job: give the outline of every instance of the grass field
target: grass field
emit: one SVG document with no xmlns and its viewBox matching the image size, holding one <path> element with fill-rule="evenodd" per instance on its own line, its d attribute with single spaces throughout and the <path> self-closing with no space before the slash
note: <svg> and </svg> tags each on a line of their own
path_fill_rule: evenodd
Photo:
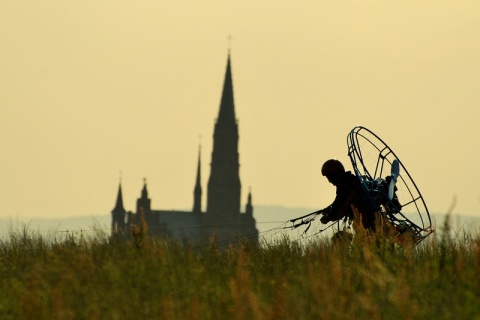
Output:
<svg viewBox="0 0 480 320">
<path fill-rule="evenodd" d="M 11 232 L 9 239 L 0 243 L 0 319 L 480 319 L 480 236 L 464 234 L 459 238 L 450 235 L 447 216 L 444 228 L 415 248 L 400 248 L 382 237 L 367 239 L 358 235 L 351 244 L 334 244 L 327 240 L 318 240 L 307 244 L 290 241 L 286 238 L 256 246 L 245 243 L 219 250 L 214 246 L 190 247 L 171 241 L 154 240 L 144 236 L 133 241 L 114 241 L 100 232 L 90 239 L 69 237 L 50 239 L 26 230 Z"/>
</svg>

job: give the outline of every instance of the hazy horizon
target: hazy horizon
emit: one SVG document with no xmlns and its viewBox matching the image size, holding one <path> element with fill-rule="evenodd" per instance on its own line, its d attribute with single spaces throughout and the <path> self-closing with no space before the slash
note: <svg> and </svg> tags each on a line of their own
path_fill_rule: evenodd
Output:
<svg viewBox="0 0 480 320">
<path fill-rule="evenodd" d="M 253 205 L 322 208 L 332 202 L 336 191 L 319 173 L 324 160 L 335 157 L 350 167 L 346 141 L 348 132 L 356 125 L 363 125 L 379 135 L 398 155 L 416 182 L 431 212 L 447 212 L 455 198 L 453 213 L 480 217 L 480 171 L 475 169 L 480 160 L 476 140 L 479 135 L 480 106 L 480 2 L 412 1 L 393 2 L 345 0 L 292 3 L 268 0 L 260 2 L 210 0 L 194 3 L 181 0 L 173 2 L 59 1 L 38 2 L 27 0 L 0 2 L 0 39 L 3 45 L 0 55 L 0 148 L 4 156 L 0 168 L 0 220 L 18 216 L 24 220 L 55 217 L 73 217 L 95 212 L 109 213 L 113 209 L 121 176 L 125 209 L 133 211 L 146 177 L 153 209 L 191 209 L 199 145 L 201 145 L 203 205 L 205 209 L 214 122 L 217 117 L 228 52 L 231 56 L 236 115 L 239 126 L 240 173 L 243 209 L 250 187 L 253 195 Z"/>
<path fill-rule="evenodd" d="M 111 214 L 102 214 L 88 214 L 79 216 L 43 218 L 24 219 L 17 217 L 0 218 L 0 221 L 5 222 L 16 229 L 22 229 L 23 226 L 27 226 L 29 230 L 36 231 L 39 229 L 43 232 L 54 231 L 63 232 L 68 231 L 72 232 L 87 231 L 93 231 L 97 229 L 104 231 L 110 231 L 111 219 Z M 253 209 L 259 232 L 263 232 L 297 217 L 316 211 L 318 208 L 287 207 L 283 206 L 264 206 L 260 205 Z M 479 230 L 474 230 L 480 227 L 480 217 L 459 214 L 457 213 L 450 213 L 451 222 L 458 228 L 467 227 L 476 232 Z M 448 213 L 431 212 L 431 217 L 437 232 L 441 232 L 438 228 L 442 228 L 445 217 Z M 0 229 L 4 234 L 9 228 Z M 476 222 L 474 223 L 464 224 L 470 221 Z"/>
</svg>

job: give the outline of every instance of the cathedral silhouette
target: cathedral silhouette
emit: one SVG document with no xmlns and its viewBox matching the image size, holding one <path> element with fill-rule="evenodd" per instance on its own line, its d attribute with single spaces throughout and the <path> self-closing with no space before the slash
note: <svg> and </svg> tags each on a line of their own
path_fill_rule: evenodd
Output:
<svg viewBox="0 0 480 320">
<path fill-rule="evenodd" d="M 155 210 L 151 208 L 151 199 L 149 198 L 146 181 L 144 183 L 140 198 L 138 198 L 135 213 L 124 210 L 121 183 L 119 185 L 115 208 L 112 211 L 112 236 L 125 237 L 130 237 L 132 233 L 132 227 L 141 225 L 143 221 L 147 226 L 148 234 L 155 237 L 172 239 L 190 243 L 205 243 L 214 239 L 219 244 L 227 244 L 243 238 L 258 244 L 258 232 L 253 214 L 252 196 L 249 190 L 245 211 L 241 213 L 241 183 L 239 175 L 238 128 L 235 112 L 230 53 L 229 52 L 218 118 L 215 124 L 213 139 L 213 149 L 211 157 L 211 170 L 207 188 L 207 202 L 206 211 L 202 213 L 202 196 L 200 151 L 198 159 L 196 181 L 193 194 L 193 211 Z"/>
</svg>

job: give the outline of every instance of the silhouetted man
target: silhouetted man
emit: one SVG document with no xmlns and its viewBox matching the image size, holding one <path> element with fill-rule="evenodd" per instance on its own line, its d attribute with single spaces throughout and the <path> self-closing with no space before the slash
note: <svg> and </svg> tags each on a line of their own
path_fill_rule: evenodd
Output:
<svg viewBox="0 0 480 320">
<path fill-rule="evenodd" d="M 327 178 L 329 182 L 336 186 L 336 196 L 334 202 L 326 208 L 320 221 L 325 224 L 331 221 L 338 221 L 346 217 L 352 220 L 355 218 L 353 213 L 352 206 L 357 209 L 364 228 L 374 230 L 375 226 L 375 216 L 372 210 L 369 208 L 368 203 L 364 195 L 359 181 L 356 176 L 349 171 L 345 171 L 343 164 L 338 159 L 330 159 L 323 164 L 321 172 Z"/>
</svg>

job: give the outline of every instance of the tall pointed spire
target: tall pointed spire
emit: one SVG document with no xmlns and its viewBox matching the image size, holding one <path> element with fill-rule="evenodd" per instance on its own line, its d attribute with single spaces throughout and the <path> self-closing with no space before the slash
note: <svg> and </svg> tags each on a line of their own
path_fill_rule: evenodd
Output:
<svg viewBox="0 0 480 320">
<path fill-rule="evenodd" d="M 201 199 L 202 195 L 201 178 L 201 146 L 199 146 L 198 161 L 197 168 L 196 183 L 194 189 L 194 199 L 193 212 L 196 213 L 201 213 Z"/>
<path fill-rule="evenodd" d="M 235 116 L 235 111 L 233 89 L 230 53 L 228 57 L 219 113 L 215 126 L 211 166 L 211 172 L 208 184 L 207 205 L 207 212 L 214 216 L 232 216 L 240 213 L 240 199 L 241 185 L 239 175 L 238 132 L 238 128 Z"/>
</svg>

